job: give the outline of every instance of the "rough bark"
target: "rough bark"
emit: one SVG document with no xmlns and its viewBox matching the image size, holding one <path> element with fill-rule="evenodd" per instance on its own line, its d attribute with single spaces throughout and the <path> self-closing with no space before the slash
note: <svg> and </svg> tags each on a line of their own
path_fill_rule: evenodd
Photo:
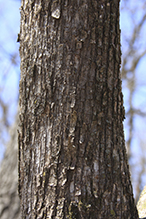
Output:
<svg viewBox="0 0 146 219">
<path fill-rule="evenodd" d="M 17 126 L 18 118 L 15 123 L 11 128 L 10 135 L 11 139 L 7 145 L 6 151 L 0 168 L 0 218 L 3 219 L 20 219 L 20 202 L 18 194 L 18 175 L 17 152 L 18 144 L 17 139 L 18 141 L 17 130 Z"/>
<path fill-rule="evenodd" d="M 76 0 L 72 1 L 64 0 L 34 0 L 30 1 L 22 0 L 21 13 L 20 47 L 21 65 L 20 96 L 20 117 L 19 140 L 19 191 L 21 202 L 22 218 L 96 218 L 137 219 L 138 215 L 134 202 L 125 146 L 123 130 L 123 121 L 124 117 L 123 98 L 121 90 L 120 64 L 121 62 L 119 18 L 119 1 L 99 0 Z"/>
</svg>

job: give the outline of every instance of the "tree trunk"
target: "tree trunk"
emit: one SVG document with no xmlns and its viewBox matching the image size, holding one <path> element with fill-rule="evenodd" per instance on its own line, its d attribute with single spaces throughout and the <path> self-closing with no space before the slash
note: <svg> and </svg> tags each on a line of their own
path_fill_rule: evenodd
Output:
<svg viewBox="0 0 146 219">
<path fill-rule="evenodd" d="M 98 218 L 137 219 L 138 216 L 134 201 L 125 147 L 123 128 L 124 110 L 121 89 L 120 65 L 121 61 L 119 18 L 119 1 L 99 0 L 76 0 L 72 1 L 64 0 L 34 0 L 30 1 L 22 0 L 21 13 L 20 47 L 21 65 L 20 96 L 20 117 L 19 140 L 19 191 L 21 202 L 22 218 L 89 218 L 93 219 Z"/>
<path fill-rule="evenodd" d="M 0 166 L 0 219 L 20 219 L 20 202 L 18 194 L 18 171 L 17 154 L 17 150 L 18 146 L 17 137 L 18 117 L 18 115 L 15 124 L 11 127 L 10 132 L 10 136 L 11 138 L 7 145 L 6 150 L 4 157 Z"/>
<path fill-rule="evenodd" d="M 146 186 L 145 186 L 141 194 L 137 205 L 138 213 L 139 213 L 139 217 L 144 218 L 145 216 L 145 219 L 146 219 Z"/>
</svg>

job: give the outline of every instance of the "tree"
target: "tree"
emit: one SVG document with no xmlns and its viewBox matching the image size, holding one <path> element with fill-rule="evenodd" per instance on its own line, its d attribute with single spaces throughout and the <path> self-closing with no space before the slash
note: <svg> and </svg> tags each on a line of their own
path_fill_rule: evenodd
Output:
<svg viewBox="0 0 146 219">
<path fill-rule="evenodd" d="M 8 143 L 9 131 L 11 125 L 13 124 L 16 113 L 16 111 L 18 104 L 18 100 L 19 74 L 20 70 L 19 65 L 19 46 L 16 42 L 17 32 L 19 31 L 19 27 L 16 23 L 17 19 L 19 23 L 19 16 L 16 15 L 18 15 L 17 10 L 19 11 L 19 2 L 13 1 L 0 1 L 0 10 L 1 30 L 5 30 L 1 36 L 0 41 L 0 64 L 1 68 L 0 79 L 0 131 L 0 163 L 2 159 L 6 148 L 6 144 Z M 6 14 L 10 14 L 9 7 L 13 12 L 10 16 L 6 16 Z M 14 22 L 14 18 L 15 16 L 16 20 Z M 10 82 L 11 79 L 11 84 Z"/>
<path fill-rule="evenodd" d="M 0 205 L 0 218 L 3 219 L 20 219 L 20 202 L 18 194 L 18 172 L 17 153 L 17 146 L 18 148 L 17 139 L 17 129 L 18 115 L 16 121 L 14 124 L 11 128 L 10 130 L 10 134 L 11 138 L 7 145 L 5 156 L 1 164 L 0 177 L 0 200 L 1 198 Z"/>
<path fill-rule="evenodd" d="M 140 218 L 141 217 L 145 217 L 146 219 L 146 186 L 145 186 L 140 196 L 140 198 L 137 205 L 138 210 Z"/>
<path fill-rule="evenodd" d="M 145 40 L 143 36 L 143 32 L 145 28 L 146 16 L 146 1 L 137 1 L 135 5 L 131 0 L 123 0 L 121 6 L 121 17 L 122 40 L 122 68 L 121 70 L 123 82 L 123 94 L 126 90 L 125 98 L 126 114 L 126 120 L 125 124 L 126 132 L 126 145 L 131 175 L 135 196 L 135 202 L 137 202 L 140 194 L 145 184 L 145 180 L 144 182 L 146 172 L 145 169 L 146 164 L 145 137 L 143 133 L 146 128 L 145 125 L 146 124 L 145 120 L 146 116 L 145 107 L 145 81 L 141 74 L 145 75 L 144 71 L 145 67 L 143 64 L 146 56 Z M 126 25 L 122 25 L 125 23 L 125 16 L 128 21 Z M 139 10 L 140 12 L 140 16 L 138 16 Z M 139 153 L 135 153 L 136 150 Z"/>
<path fill-rule="evenodd" d="M 19 193 L 21 201 L 22 218 L 123 218 L 139 218 L 134 202 L 125 146 L 123 130 L 123 121 L 124 117 L 123 98 L 121 90 L 120 61 L 121 63 L 119 16 L 119 1 L 92 0 L 56 1 L 27 1 L 23 0 L 21 8 L 20 46 L 21 66 L 20 95 L 20 107 L 19 150 Z"/>
</svg>

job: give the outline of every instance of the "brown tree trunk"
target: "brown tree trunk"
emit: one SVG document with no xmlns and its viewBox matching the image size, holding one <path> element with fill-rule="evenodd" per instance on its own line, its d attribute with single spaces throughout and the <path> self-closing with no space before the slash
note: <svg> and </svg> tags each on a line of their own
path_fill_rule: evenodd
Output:
<svg viewBox="0 0 146 219">
<path fill-rule="evenodd" d="M 124 117 L 123 98 L 121 91 L 120 60 L 121 53 L 120 48 L 119 11 L 119 1 L 99 0 L 76 0 L 72 1 L 66 0 L 34 0 L 30 1 L 22 0 L 21 15 L 20 47 L 21 65 L 20 96 L 20 117 L 19 140 L 19 191 L 21 202 L 22 218 L 89 218 L 93 219 L 98 218 L 137 219 L 138 215 L 134 202 L 126 153 L 123 130 L 123 121 Z"/>
</svg>

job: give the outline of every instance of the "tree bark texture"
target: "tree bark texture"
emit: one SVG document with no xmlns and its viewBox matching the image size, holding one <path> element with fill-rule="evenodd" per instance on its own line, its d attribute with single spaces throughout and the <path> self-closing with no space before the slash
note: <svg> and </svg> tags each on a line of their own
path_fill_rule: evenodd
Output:
<svg viewBox="0 0 146 219">
<path fill-rule="evenodd" d="M 20 45 L 21 67 L 20 94 L 20 117 L 19 140 L 19 191 L 21 202 L 22 218 L 89 218 L 93 219 L 98 218 L 137 219 L 138 215 L 134 202 L 126 153 L 123 130 L 123 121 L 124 117 L 123 98 L 121 91 L 120 65 L 121 61 L 119 18 L 119 1 L 99 0 L 76 0 L 72 1 L 66 0 L 22 0 L 21 13 Z"/>
</svg>

